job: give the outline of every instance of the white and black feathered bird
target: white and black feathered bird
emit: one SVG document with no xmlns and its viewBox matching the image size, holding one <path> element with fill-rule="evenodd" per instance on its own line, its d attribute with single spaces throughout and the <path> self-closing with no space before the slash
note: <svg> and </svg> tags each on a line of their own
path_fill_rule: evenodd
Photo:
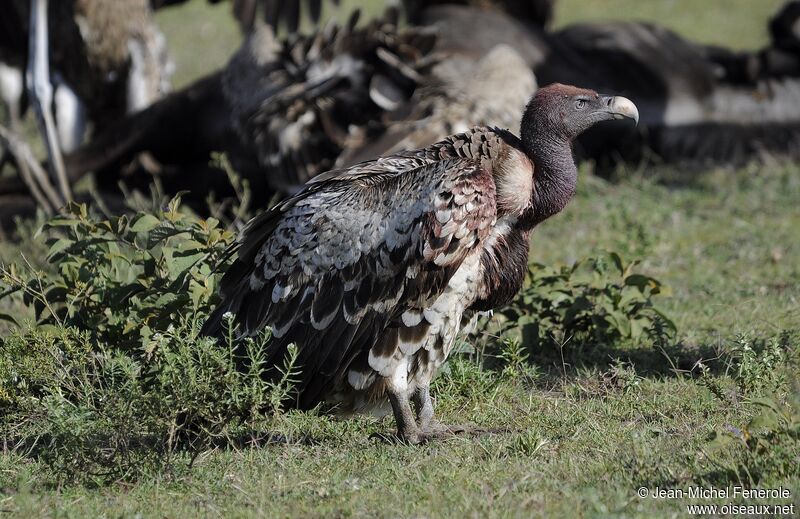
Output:
<svg viewBox="0 0 800 519">
<path fill-rule="evenodd" d="M 285 192 L 294 192 L 311 178 L 334 167 L 334 162 L 345 147 L 353 141 L 361 141 L 370 129 L 382 126 L 380 120 L 385 112 L 395 110 L 410 98 L 426 71 L 437 59 L 430 53 L 436 40 L 432 30 L 421 28 L 398 29 L 396 15 L 392 10 L 362 26 L 357 26 L 360 13 L 356 10 L 343 26 L 331 23 L 310 35 L 277 39 L 269 26 L 257 25 L 223 72 L 223 93 L 231 109 L 232 125 L 240 136 L 243 145 L 255 154 L 271 188 Z"/>
<path fill-rule="evenodd" d="M 338 402 L 343 410 L 361 412 L 383 407 L 388 396 L 402 440 L 415 443 L 446 430 L 432 424 L 433 408 L 428 389 L 430 382 L 447 357 L 463 324 L 475 313 L 507 304 L 521 287 L 527 263 L 530 231 L 535 225 L 563 209 L 575 190 L 577 174 L 570 145 L 575 137 L 599 121 L 622 118 L 638 119 L 637 107 L 627 98 L 602 96 L 593 91 L 557 84 L 539 90 L 523 112 L 520 138 L 505 130 L 479 126 L 421 149 L 402 152 L 317 176 L 296 194 L 251 221 L 239 240 L 238 257 L 221 280 L 221 302 L 203 328 L 206 335 L 221 336 L 223 316 L 230 311 L 241 335 L 250 336 L 269 326 L 274 330 L 267 361 L 272 367 L 281 362 L 290 343 L 298 345 L 300 372 L 296 405 L 307 409 L 323 401 Z"/>
<path fill-rule="evenodd" d="M 511 46 L 502 44 L 494 47 L 478 60 L 456 52 L 448 55 L 434 66 L 421 85 L 415 91 L 409 102 L 396 111 L 388 113 L 384 118 L 386 130 L 378 136 L 347 147 L 337 158 L 336 167 L 344 167 L 402 150 L 419 148 L 455 133 L 463 132 L 474 126 L 496 126 L 517 131 L 519 127 L 519 115 L 536 90 L 536 78 L 520 54 Z M 399 114 L 399 120 L 392 119 Z"/>
</svg>

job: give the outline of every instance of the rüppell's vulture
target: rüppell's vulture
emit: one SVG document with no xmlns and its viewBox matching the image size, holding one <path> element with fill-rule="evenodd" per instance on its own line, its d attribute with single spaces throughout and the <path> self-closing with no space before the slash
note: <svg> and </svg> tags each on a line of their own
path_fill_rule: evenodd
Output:
<svg viewBox="0 0 800 519">
<path fill-rule="evenodd" d="M 477 313 L 507 304 L 521 287 L 527 266 L 530 232 L 534 226 L 563 209 L 575 191 L 578 172 L 572 156 L 572 141 L 585 130 L 602 121 L 623 118 L 638 119 L 637 107 L 627 98 L 598 95 L 595 91 L 557 84 L 539 90 L 524 110 L 519 138 L 506 130 L 478 126 L 423 148 L 401 152 L 315 177 L 299 192 L 252 220 L 238 240 L 238 256 L 220 283 L 221 302 L 204 325 L 204 334 L 222 337 L 227 315 L 240 336 L 252 336 L 268 326 L 274 331 L 265 362 L 274 368 L 282 363 L 290 343 L 298 345 L 298 378 L 295 405 L 308 410 L 323 401 L 335 403 L 342 413 L 378 411 L 390 403 L 401 439 L 414 444 L 449 431 L 435 424 L 428 386 L 446 359 L 462 326 Z"/>
</svg>

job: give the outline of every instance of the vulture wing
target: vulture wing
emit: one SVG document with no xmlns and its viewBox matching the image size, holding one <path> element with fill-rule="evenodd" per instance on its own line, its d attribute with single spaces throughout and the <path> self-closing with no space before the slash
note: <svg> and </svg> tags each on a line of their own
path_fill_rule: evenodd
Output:
<svg viewBox="0 0 800 519">
<path fill-rule="evenodd" d="M 247 32 L 253 28 L 259 18 L 269 25 L 276 28 L 283 22 L 289 33 L 296 33 L 301 25 L 302 12 L 306 12 L 311 23 L 316 24 L 320 22 L 324 0 L 234 0 L 234 16 L 238 20 L 243 31 Z M 338 6 L 340 0 L 325 0 L 329 3 Z"/>
<path fill-rule="evenodd" d="M 245 145 L 254 151 L 271 187 L 283 192 L 294 192 L 309 179 L 333 168 L 336 157 L 353 141 L 359 141 L 381 126 L 382 115 L 406 103 L 422 79 L 423 72 L 435 57 L 430 54 L 436 37 L 430 30 L 414 28 L 399 30 L 393 17 L 377 19 L 362 27 L 357 27 L 358 11 L 343 25 L 330 24 L 311 35 L 278 40 L 270 28 L 260 26 L 250 34 L 242 47 L 234 56 L 223 74 L 223 94 L 230 105 L 233 125 Z"/>
<path fill-rule="evenodd" d="M 209 335 L 220 335 L 222 315 L 231 311 L 241 334 L 251 335 L 270 325 L 274 331 L 267 364 L 273 365 L 284 356 L 287 344 L 297 343 L 301 370 L 299 406 L 313 407 L 359 353 L 371 350 L 387 329 L 418 323 L 424 310 L 445 290 L 447 283 L 469 253 L 481 245 L 496 221 L 495 188 L 488 153 L 493 132 L 471 131 L 414 152 L 405 152 L 318 176 L 297 194 L 252 221 L 241 237 L 238 258 L 221 281 L 222 302 L 209 319 L 204 330 Z"/>
</svg>

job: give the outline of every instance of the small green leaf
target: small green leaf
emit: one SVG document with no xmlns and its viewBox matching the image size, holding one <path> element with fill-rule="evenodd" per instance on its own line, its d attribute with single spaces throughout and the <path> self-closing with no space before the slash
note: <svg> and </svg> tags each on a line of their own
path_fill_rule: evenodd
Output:
<svg viewBox="0 0 800 519">
<path fill-rule="evenodd" d="M 148 232 L 156 228 L 160 224 L 160 220 L 154 216 L 149 214 L 144 214 L 135 220 L 131 227 L 132 231 L 137 233 Z"/>
<path fill-rule="evenodd" d="M 167 268 L 169 271 L 171 278 L 174 279 L 193 267 L 198 261 L 205 257 L 205 253 L 201 252 L 187 251 L 171 251 L 170 255 L 167 259 Z"/>
<path fill-rule="evenodd" d="M 668 317 L 664 312 L 657 308 L 653 306 L 653 311 L 659 316 L 664 324 L 670 329 L 672 333 L 677 333 L 677 327 L 673 320 Z"/>
<path fill-rule="evenodd" d="M 53 241 L 48 252 L 48 258 L 52 258 L 58 253 L 63 251 L 72 245 L 74 242 L 73 240 L 66 238 L 60 238 Z"/>
<path fill-rule="evenodd" d="M 63 217 L 56 217 L 49 220 L 43 227 L 43 229 L 47 228 L 58 227 L 73 227 L 77 226 L 80 222 L 76 219 Z"/>
<path fill-rule="evenodd" d="M 650 277 L 640 274 L 631 274 L 625 278 L 625 284 L 629 286 L 634 286 L 638 288 L 643 291 L 646 286 L 652 286 L 653 281 Z"/>
<path fill-rule="evenodd" d="M 621 275 L 624 275 L 625 269 L 623 261 L 621 257 L 618 253 L 614 252 L 609 252 L 609 256 Z"/>
<path fill-rule="evenodd" d="M 171 237 L 179 234 L 189 232 L 184 229 L 180 229 L 167 225 L 160 225 L 151 231 L 148 235 L 147 248 L 151 248 L 160 243 L 165 241 Z"/>
</svg>

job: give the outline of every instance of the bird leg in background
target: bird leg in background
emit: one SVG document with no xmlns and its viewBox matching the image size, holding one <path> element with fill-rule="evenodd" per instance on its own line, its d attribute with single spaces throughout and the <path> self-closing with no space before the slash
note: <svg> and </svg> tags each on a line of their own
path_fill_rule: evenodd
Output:
<svg viewBox="0 0 800 519">
<path fill-rule="evenodd" d="M 10 127 L 11 131 L 18 135 L 20 127 L 22 97 L 24 86 L 22 71 L 18 68 L 0 61 L 0 96 L 7 109 Z M 13 157 L 9 149 L 7 147 L 0 151 L 0 172 L 9 159 Z"/>
<path fill-rule="evenodd" d="M 82 143 L 86 128 L 87 115 L 85 107 L 75 92 L 58 74 L 54 74 L 53 80 L 54 88 L 54 117 L 60 151 L 67 154 L 77 149 Z"/>
<path fill-rule="evenodd" d="M 62 206 L 63 202 L 50 182 L 47 174 L 36 159 L 28 146 L 15 132 L 11 131 L 0 125 L 0 143 L 14 158 L 18 166 L 21 178 L 28 188 L 32 196 L 48 215 L 54 214 L 54 210 Z"/>
<path fill-rule="evenodd" d="M 45 142 L 50 160 L 50 168 L 52 176 L 57 180 L 62 197 L 66 202 L 72 199 L 70 186 L 67 179 L 55 126 L 52 110 L 53 90 L 49 75 L 49 57 L 47 8 L 48 0 L 31 0 L 31 11 L 29 40 L 28 83 L 32 107 L 36 113 Z"/>
</svg>

